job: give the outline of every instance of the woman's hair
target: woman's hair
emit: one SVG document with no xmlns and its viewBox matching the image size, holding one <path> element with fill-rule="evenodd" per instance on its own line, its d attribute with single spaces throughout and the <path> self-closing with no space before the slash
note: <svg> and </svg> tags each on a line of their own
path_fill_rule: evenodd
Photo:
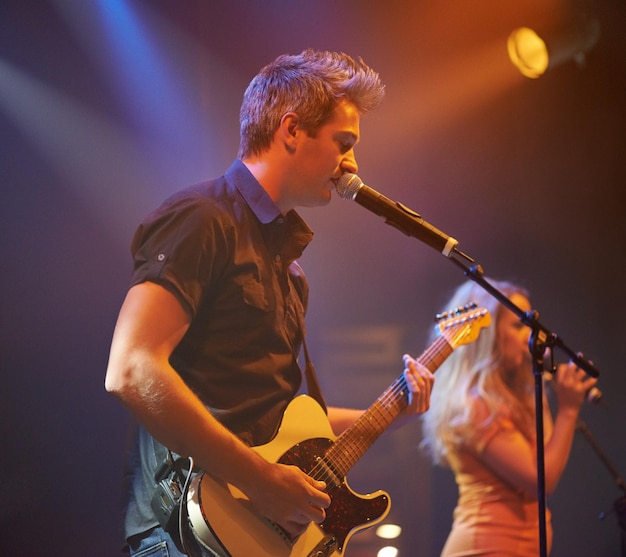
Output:
<svg viewBox="0 0 626 557">
<path fill-rule="evenodd" d="M 338 103 L 346 101 L 354 105 L 362 116 L 381 102 L 384 95 L 384 87 L 378 75 L 359 58 L 355 60 L 345 53 L 323 52 L 308 49 L 297 55 L 282 55 L 266 66 L 253 78 L 245 92 L 240 112 L 240 139 L 239 158 L 244 158 L 261 153 L 269 147 L 283 115 L 291 111 L 298 115 L 301 128 L 313 137 L 320 126 L 330 119 Z"/>
<path fill-rule="evenodd" d="M 500 408 L 506 407 L 513 422 L 525 432 L 529 421 L 526 393 L 513 392 L 502 372 L 498 350 L 497 323 L 506 308 L 480 286 L 472 281 L 468 281 L 459 287 L 445 307 L 446 311 L 474 302 L 480 307 L 488 310 L 492 317 L 491 324 L 480 331 L 478 338 L 471 343 L 458 347 L 443 363 L 436 372 L 430 408 L 422 417 L 423 439 L 421 445 L 436 464 L 448 465 L 448 449 L 457 445 L 472 432 L 476 425 L 472 411 L 475 399 L 481 399 L 488 411 L 488 416 L 482 425 L 487 426 L 495 417 Z M 516 293 L 528 298 L 528 294 L 523 288 L 507 282 L 489 280 L 488 282 L 509 298 Z"/>
</svg>

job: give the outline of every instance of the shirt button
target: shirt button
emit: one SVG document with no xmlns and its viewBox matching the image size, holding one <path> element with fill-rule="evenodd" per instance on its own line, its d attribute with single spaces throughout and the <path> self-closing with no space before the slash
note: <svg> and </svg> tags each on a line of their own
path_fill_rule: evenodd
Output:
<svg viewBox="0 0 626 557">
<path fill-rule="evenodd" d="M 165 259 L 165 254 L 161 253 L 159 255 L 158 253 L 157 260 L 160 261 L 164 261 Z"/>
<path fill-rule="evenodd" d="M 278 254 L 274 256 L 274 260 L 276 263 L 280 263 L 281 259 L 281 258 L 280 254 Z"/>
<path fill-rule="evenodd" d="M 276 219 L 276 223 L 280 225 L 284 224 L 285 220 L 284 217 L 281 216 Z"/>
</svg>

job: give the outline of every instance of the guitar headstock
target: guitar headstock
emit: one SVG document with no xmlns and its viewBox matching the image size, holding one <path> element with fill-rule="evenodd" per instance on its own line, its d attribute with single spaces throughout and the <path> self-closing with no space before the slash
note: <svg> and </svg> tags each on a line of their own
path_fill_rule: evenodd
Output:
<svg viewBox="0 0 626 557">
<path fill-rule="evenodd" d="M 450 344 L 454 347 L 470 343 L 477 339 L 480 333 L 481 329 L 489 326 L 491 322 L 491 316 L 488 310 L 484 308 L 478 308 L 474 302 L 468 304 L 437 315 L 435 319 L 437 323 L 436 330 L 439 334 L 443 335 Z"/>
</svg>

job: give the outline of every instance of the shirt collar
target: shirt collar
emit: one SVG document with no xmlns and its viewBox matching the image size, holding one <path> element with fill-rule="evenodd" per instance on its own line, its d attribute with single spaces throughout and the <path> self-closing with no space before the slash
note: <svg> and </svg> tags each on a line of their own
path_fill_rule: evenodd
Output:
<svg viewBox="0 0 626 557">
<path fill-rule="evenodd" d="M 306 246 L 312 239 L 314 233 L 295 210 L 290 210 L 284 218 L 279 208 L 241 160 L 237 158 L 225 173 L 226 178 L 237 189 L 260 222 L 265 225 L 275 222 L 282 223 L 287 223 L 294 242 L 294 256 L 299 257 Z"/>
<path fill-rule="evenodd" d="M 226 172 L 226 177 L 237 189 L 261 223 L 266 224 L 270 223 L 280 216 L 281 212 L 279 208 L 241 160 L 237 158 Z"/>
</svg>

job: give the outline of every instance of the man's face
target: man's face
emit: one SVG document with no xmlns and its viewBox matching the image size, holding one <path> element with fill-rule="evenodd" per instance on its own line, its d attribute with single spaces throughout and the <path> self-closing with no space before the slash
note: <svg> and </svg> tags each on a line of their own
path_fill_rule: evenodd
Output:
<svg viewBox="0 0 626 557">
<path fill-rule="evenodd" d="M 352 104 L 345 102 L 338 105 L 331 119 L 322 126 L 313 137 L 302 131 L 295 153 L 290 190 L 292 205 L 306 207 L 325 205 L 329 203 L 336 180 L 345 172 L 356 173 L 358 169 L 355 158 L 354 147 L 359 139 L 359 128 L 360 116 L 357 110 Z"/>
</svg>

